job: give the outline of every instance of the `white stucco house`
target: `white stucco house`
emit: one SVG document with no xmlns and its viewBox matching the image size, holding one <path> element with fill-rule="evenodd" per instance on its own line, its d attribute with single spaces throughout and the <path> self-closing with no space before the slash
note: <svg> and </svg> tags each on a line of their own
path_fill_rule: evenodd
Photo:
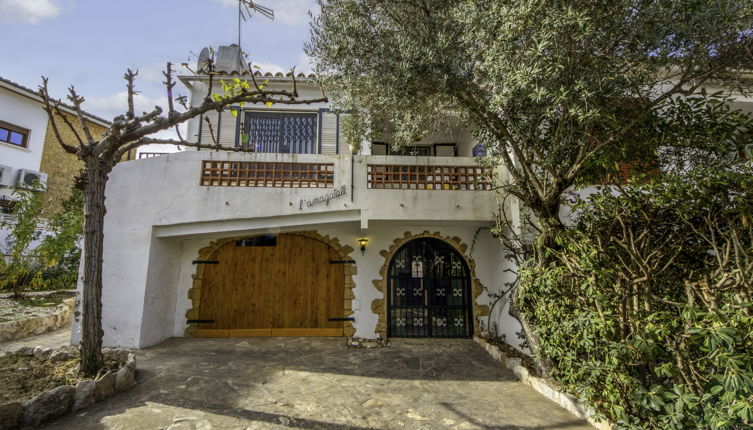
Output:
<svg viewBox="0 0 753 430">
<path fill-rule="evenodd" d="M 120 163 L 109 177 L 105 224 L 103 313 L 104 345 L 143 348 L 173 337 L 339 336 L 351 339 L 387 339 L 395 337 L 465 338 L 486 331 L 505 337 L 509 344 L 520 348 L 518 321 L 509 315 L 508 306 L 496 306 L 489 317 L 490 292 L 495 293 L 512 279 L 501 245 L 489 232 L 500 210 L 515 222 L 521 210 L 513 204 L 500 208 L 484 172 L 472 155 L 478 143 L 461 123 L 446 132 L 430 133 L 400 153 L 392 152 L 388 135 L 380 142 L 349 143 L 341 132 L 342 115 L 322 103 L 310 105 L 236 106 L 191 121 L 187 139 L 230 147 L 244 146 L 253 152 L 191 150 Z M 220 79 L 250 79 L 249 70 L 240 59 L 237 46 L 219 48 L 216 69 L 224 75 L 214 78 L 218 88 Z M 206 73 L 181 76 L 195 105 L 212 92 Z M 297 75 L 299 98 L 319 98 L 321 91 L 312 76 Z M 292 75 L 254 73 L 271 88 L 292 88 Z M 81 335 L 76 321 L 72 341 L 77 342 Z M 506 171 L 494 172 L 504 180 Z"/>
<path fill-rule="evenodd" d="M 365 339 L 400 337 L 469 337 L 486 329 L 489 298 L 484 289 L 497 290 L 506 280 L 506 265 L 498 240 L 489 233 L 498 206 L 482 171 L 471 155 L 476 142 L 467 128 L 459 125 L 449 132 L 427 135 L 402 154 L 392 154 L 388 142 L 368 142 L 355 154 L 339 129 L 342 116 L 325 104 L 230 107 L 222 113 L 207 113 L 212 132 L 204 117 L 189 123 L 188 139 L 227 146 L 248 145 L 254 153 L 192 150 L 120 163 L 109 176 L 105 225 L 103 316 L 105 346 L 146 347 L 172 337 L 325 336 Z M 249 72 L 237 58 L 237 46 L 220 48 L 217 68 L 231 78 L 249 79 Z M 517 346 L 518 322 L 498 308 L 491 320 L 496 331 Z M 200 74 L 180 77 L 196 104 L 207 95 L 208 79 Z M 311 76 L 297 76 L 300 99 L 321 96 Z M 292 76 L 255 73 L 272 88 L 291 88 Z M 81 332 L 76 321 L 72 340 L 77 343 Z"/>
</svg>

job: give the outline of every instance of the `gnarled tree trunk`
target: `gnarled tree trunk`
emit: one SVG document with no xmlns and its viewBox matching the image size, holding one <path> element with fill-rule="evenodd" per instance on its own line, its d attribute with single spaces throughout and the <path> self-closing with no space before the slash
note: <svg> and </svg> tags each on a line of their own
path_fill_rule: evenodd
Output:
<svg viewBox="0 0 753 430">
<path fill-rule="evenodd" d="M 105 212 L 105 194 L 106 182 L 111 166 L 101 166 L 95 155 L 85 160 L 86 176 L 87 180 L 84 190 L 85 197 L 84 212 L 84 257 L 82 322 L 81 326 L 82 338 L 80 346 L 81 360 L 81 371 L 88 376 L 96 375 L 98 371 L 104 367 L 104 361 L 101 348 L 103 333 L 101 321 L 102 313 L 102 304 L 101 297 L 102 293 L 103 243 L 103 227 Z"/>
</svg>

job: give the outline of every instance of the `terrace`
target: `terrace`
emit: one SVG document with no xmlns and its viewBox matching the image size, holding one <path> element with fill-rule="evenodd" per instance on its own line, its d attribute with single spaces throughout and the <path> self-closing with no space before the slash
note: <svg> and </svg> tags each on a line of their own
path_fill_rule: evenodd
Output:
<svg viewBox="0 0 753 430">
<path fill-rule="evenodd" d="M 139 171 L 126 175 L 143 182 L 144 189 L 151 183 L 171 183 L 170 192 L 151 192 L 141 198 L 153 200 L 158 207 L 164 202 L 182 202 L 160 208 L 158 225 L 164 226 L 235 220 L 278 220 L 289 219 L 291 223 L 310 223 L 301 219 L 314 217 L 320 222 L 360 221 L 362 228 L 367 228 L 369 221 L 389 220 L 461 222 L 491 221 L 496 210 L 488 169 L 478 165 L 475 159 L 467 157 L 375 155 L 339 155 L 219 152 L 213 151 L 188 151 L 126 163 L 123 167 Z M 188 210 L 172 210 L 181 207 Z"/>
</svg>

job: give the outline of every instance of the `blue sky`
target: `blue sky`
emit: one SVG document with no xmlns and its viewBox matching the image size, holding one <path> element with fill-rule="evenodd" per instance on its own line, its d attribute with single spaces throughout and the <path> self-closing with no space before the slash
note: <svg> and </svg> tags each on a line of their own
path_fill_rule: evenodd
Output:
<svg viewBox="0 0 753 430">
<path fill-rule="evenodd" d="M 124 111 L 125 94 L 122 76 L 127 67 L 141 69 L 136 88 L 143 92 L 137 101 L 137 108 L 144 109 L 164 102 L 164 89 L 160 83 L 165 61 L 196 63 L 195 55 L 205 46 L 225 45 L 237 42 L 237 0 L 0 0 L 0 75 L 31 88 L 38 88 L 41 74 L 49 77 L 51 92 L 55 97 L 65 97 L 67 87 L 73 84 L 86 99 L 85 109 L 108 119 Z M 310 70 L 309 60 L 303 53 L 303 44 L 309 37 L 309 11 L 318 12 L 315 0 L 260 0 L 259 4 L 275 9 L 275 21 L 270 21 L 259 14 L 243 24 L 242 47 L 262 69 L 274 72 L 288 69 L 293 66 L 304 72 Z M 179 93 L 187 94 L 182 87 Z"/>
</svg>

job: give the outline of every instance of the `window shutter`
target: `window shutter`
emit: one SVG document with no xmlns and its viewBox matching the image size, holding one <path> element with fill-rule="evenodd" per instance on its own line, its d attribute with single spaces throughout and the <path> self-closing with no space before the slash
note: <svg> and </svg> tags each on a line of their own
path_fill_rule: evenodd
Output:
<svg viewBox="0 0 753 430">
<path fill-rule="evenodd" d="M 235 143 L 237 128 L 236 126 L 237 120 L 231 113 L 230 108 L 227 108 L 221 112 L 220 133 L 219 142 L 221 146 L 230 147 L 234 147 Z"/>
<path fill-rule="evenodd" d="M 337 118 L 336 114 L 329 112 L 324 112 L 322 115 L 322 121 L 321 152 L 323 154 L 337 154 Z"/>
<path fill-rule="evenodd" d="M 205 145 L 212 145 L 215 143 L 212 138 L 213 133 L 215 139 L 217 138 L 218 126 L 218 113 L 215 111 L 211 111 L 205 113 L 201 118 L 201 129 L 200 142 Z M 212 133 L 210 134 L 210 129 L 205 118 L 208 118 L 211 124 Z"/>
</svg>

